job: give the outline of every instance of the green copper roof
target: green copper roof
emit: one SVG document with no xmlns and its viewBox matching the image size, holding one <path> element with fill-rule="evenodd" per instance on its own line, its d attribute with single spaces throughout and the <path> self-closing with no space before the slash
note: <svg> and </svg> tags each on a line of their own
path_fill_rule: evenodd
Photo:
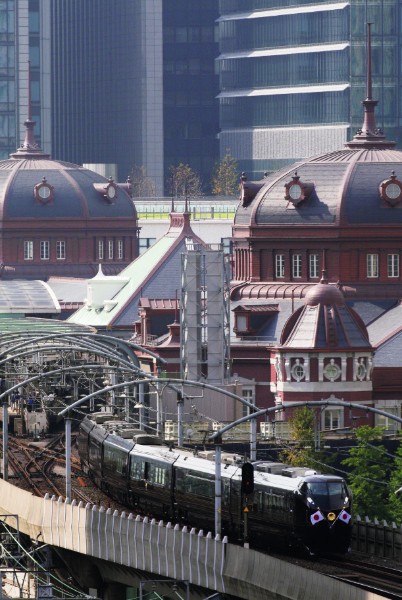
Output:
<svg viewBox="0 0 402 600">
<path fill-rule="evenodd" d="M 128 278 L 128 281 L 112 298 L 105 298 L 105 300 L 112 300 L 117 303 L 111 308 L 90 308 L 86 305 L 69 317 L 68 322 L 71 323 L 89 325 L 95 327 L 107 327 L 111 325 L 119 313 L 136 295 L 140 295 L 142 287 L 152 274 L 161 265 L 163 260 L 174 248 L 178 243 L 178 237 L 166 235 L 159 240 L 145 252 L 124 269 L 118 276 L 120 278 Z"/>
<path fill-rule="evenodd" d="M 49 333 L 49 334 L 62 333 L 68 334 L 73 333 L 85 333 L 93 331 L 92 328 L 82 325 L 70 324 L 65 321 L 61 321 L 56 319 L 46 319 L 22 317 L 23 318 L 10 317 L 8 318 L 0 318 L 0 335 L 21 333 L 22 336 L 35 334 L 39 335 Z"/>
</svg>

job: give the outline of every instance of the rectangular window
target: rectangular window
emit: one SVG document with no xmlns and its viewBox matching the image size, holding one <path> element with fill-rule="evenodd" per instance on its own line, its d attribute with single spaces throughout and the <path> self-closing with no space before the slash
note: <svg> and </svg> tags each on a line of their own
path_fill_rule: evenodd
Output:
<svg viewBox="0 0 402 600">
<path fill-rule="evenodd" d="M 275 274 L 276 278 L 284 278 L 285 263 L 285 259 L 284 255 L 278 253 L 275 257 Z"/>
<path fill-rule="evenodd" d="M 98 243 L 98 258 L 99 260 L 103 260 L 104 256 L 104 244 L 103 240 L 99 240 Z"/>
<path fill-rule="evenodd" d="M 323 419 L 324 417 L 324 429 L 328 431 L 328 430 L 337 429 L 343 426 L 343 414 L 342 409 L 325 409 Z"/>
<path fill-rule="evenodd" d="M 367 277 L 370 278 L 374 278 L 379 276 L 378 263 L 378 254 L 368 254 L 367 257 Z"/>
<path fill-rule="evenodd" d="M 33 260 L 33 241 L 24 241 L 24 260 Z"/>
<path fill-rule="evenodd" d="M 301 273 L 302 262 L 302 258 L 300 254 L 296 254 L 292 256 L 292 274 L 293 278 L 301 278 L 302 272 Z"/>
<path fill-rule="evenodd" d="M 157 238 L 140 238 L 139 241 L 139 254 L 142 254 L 150 247 L 155 243 L 156 239 Z"/>
<path fill-rule="evenodd" d="M 50 245 L 49 241 L 41 241 L 40 244 L 40 259 L 43 260 L 49 260 L 50 256 Z"/>
<path fill-rule="evenodd" d="M 247 388 L 243 387 L 242 392 L 242 398 L 247 401 L 254 404 L 254 389 L 252 388 Z M 242 406 L 243 412 L 242 410 L 243 414 L 242 416 L 246 416 L 248 415 L 250 410 L 248 406 L 243 404 Z"/>
<path fill-rule="evenodd" d="M 114 244 L 113 240 L 109 240 L 108 243 L 108 257 L 110 260 L 113 259 L 114 253 Z"/>
<path fill-rule="evenodd" d="M 387 259 L 387 269 L 388 277 L 393 278 L 395 278 L 399 277 L 399 255 L 397 254 L 388 254 Z"/>
<path fill-rule="evenodd" d="M 56 244 L 56 258 L 59 260 L 64 260 L 66 257 L 66 250 L 65 241 L 57 241 Z"/>
<path fill-rule="evenodd" d="M 309 274 L 310 278 L 318 278 L 319 276 L 319 258 L 318 254 L 311 254 L 309 257 Z"/>
<path fill-rule="evenodd" d="M 118 259 L 120 260 L 124 258 L 123 247 L 123 242 L 122 240 L 118 240 L 117 243 L 117 251 Z"/>
</svg>

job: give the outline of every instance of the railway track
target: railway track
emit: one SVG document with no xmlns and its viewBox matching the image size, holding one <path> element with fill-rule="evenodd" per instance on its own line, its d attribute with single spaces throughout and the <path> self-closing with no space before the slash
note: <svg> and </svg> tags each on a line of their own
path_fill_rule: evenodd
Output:
<svg viewBox="0 0 402 600">
<path fill-rule="evenodd" d="M 402 570 L 394 567 L 368 562 L 367 558 L 359 560 L 355 559 L 346 558 L 342 560 L 318 559 L 317 561 L 316 570 L 332 578 L 342 581 L 351 585 L 392 600 L 402 598 Z"/>
<path fill-rule="evenodd" d="M 36 495 L 43 497 L 46 493 L 60 497 L 64 497 L 65 486 L 65 456 L 64 435 L 59 435 L 39 445 L 22 439 L 9 438 L 9 463 L 12 474 L 9 478 L 19 487 L 31 491 Z M 348 557 L 340 561 L 321 558 L 311 561 L 285 556 L 279 556 L 284 560 L 295 562 L 301 566 L 311 569 L 333 578 L 393 600 L 402 598 L 402 570 L 370 562 Z M 73 500 L 123 511 L 128 509 L 116 503 L 94 486 L 81 470 L 78 457 L 72 453 L 72 470 L 73 474 L 72 491 Z"/>
<path fill-rule="evenodd" d="M 8 455 L 9 469 L 9 479 L 13 484 L 34 494 L 42 497 L 48 494 L 58 497 L 65 497 L 65 437 L 63 433 L 46 440 L 43 440 L 39 443 L 24 439 L 9 436 L 9 451 Z M 79 458 L 74 454 L 75 438 L 73 433 L 71 462 L 72 472 L 72 499 L 83 502 L 120 510 L 126 509 L 112 501 L 88 479 L 81 469 Z"/>
</svg>

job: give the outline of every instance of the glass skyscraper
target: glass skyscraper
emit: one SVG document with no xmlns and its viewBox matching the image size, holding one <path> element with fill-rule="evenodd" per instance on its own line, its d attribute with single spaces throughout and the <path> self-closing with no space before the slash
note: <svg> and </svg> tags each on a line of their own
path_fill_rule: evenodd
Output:
<svg viewBox="0 0 402 600">
<path fill-rule="evenodd" d="M 362 111 L 361 102 L 365 96 L 366 56 L 366 21 L 372 22 L 373 68 L 373 97 L 379 100 L 377 122 L 391 139 L 400 139 L 400 32 L 401 0 L 357 0 L 328 2 L 309 0 L 220 0 L 219 34 L 220 54 L 218 61 L 220 78 L 220 148 L 230 148 L 242 168 L 253 178 L 260 178 L 265 171 L 273 171 L 292 160 L 340 148 L 362 124 Z"/>
<path fill-rule="evenodd" d="M 401 0 L 23 0 L 0 0 L 0 158 L 7 158 L 24 137 L 23 123 L 28 113 L 28 59 L 31 65 L 31 99 L 36 137 L 43 149 L 59 159 L 79 163 L 117 164 L 118 179 L 124 180 L 134 165 L 145 167 L 148 175 L 156 182 L 157 194 L 163 195 L 171 166 L 187 162 L 200 176 L 207 186 L 215 161 L 229 151 L 250 178 L 256 179 L 296 159 L 340 148 L 360 127 L 362 120 L 361 102 L 365 96 L 365 51 L 366 21 L 372 22 L 373 71 L 373 97 L 378 100 L 377 121 L 389 138 L 401 142 Z"/>
<path fill-rule="evenodd" d="M 28 114 L 28 60 L 30 64 L 32 118 L 36 121 L 35 135 L 42 148 L 56 158 L 79 164 L 116 164 L 119 181 L 126 179 L 134 165 L 145 167 L 148 175 L 155 181 L 158 194 L 162 195 L 170 164 L 187 163 L 207 182 L 218 154 L 218 77 L 214 71 L 214 62 L 218 49 L 215 33 L 219 7 L 215 0 L 128 0 L 0 0 L 0 159 L 7 158 L 24 137 L 23 123 Z"/>
</svg>

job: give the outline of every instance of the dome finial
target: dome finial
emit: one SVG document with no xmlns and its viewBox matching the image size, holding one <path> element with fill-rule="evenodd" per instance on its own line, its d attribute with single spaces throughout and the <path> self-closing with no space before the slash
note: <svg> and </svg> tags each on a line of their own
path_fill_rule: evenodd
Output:
<svg viewBox="0 0 402 600">
<path fill-rule="evenodd" d="M 371 22 L 367 22 L 366 64 L 366 98 L 362 103 L 364 107 L 364 115 L 363 124 L 351 141 L 345 144 L 347 148 L 359 148 L 363 147 L 370 148 L 390 148 L 395 146 L 395 142 L 387 140 L 382 130 L 376 126 L 375 112 L 375 108 L 378 103 L 378 100 L 373 100 L 372 93 L 372 64 L 371 41 Z"/>
<path fill-rule="evenodd" d="M 49 155 L 43 152 L 40 147 L 36 142 L 35 138 L 34 129 L 36 122 L 32 120 L 31 91 L 31 64 L 28 60 L 28 118 L 24 121 L 25 131 L 25 137 L 24 141 L 20 146 L 15 153 L 10 154 L 10 157 L 15 158 L 49 158 Z"/>
<path fill-rule="evenodd" d="M 327 270 L 324 268 L 323 267 L 320 282 L 322 284 L 328 284 Z"/>
</svg>

